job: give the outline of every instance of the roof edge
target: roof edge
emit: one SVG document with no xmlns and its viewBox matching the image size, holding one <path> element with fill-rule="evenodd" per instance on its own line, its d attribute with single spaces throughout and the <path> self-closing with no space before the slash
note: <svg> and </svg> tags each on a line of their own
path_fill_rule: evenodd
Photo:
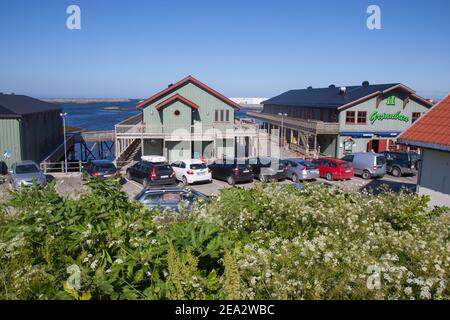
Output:
<svg viewBox="0 0 450 320">
<path fill-rule="evenodd" d="M 145 106 L 159 98 L 175 90 L 185 84 L 191 82 L 203 89 L 217 98 L 228 104 L 233 107 L 240 109 L 240 105 L 236 103 L 200 81 L 194 78 L 194 77 L 190 75 L 167 88 L 142 101 L 137 104 L 135 108 L 141 108 Z"/>
<path fill-rule="evenodd" d="M 401 144 L 414 146 L 427 149 L 431 149 L 436 150 L 450 152 L 450 145 L 438 144 L 431 143 L 427 142 L 412 140 L 406 139 L 402 139 L 400 136 L 397 140 L 398 143 Z"/>
</svg>

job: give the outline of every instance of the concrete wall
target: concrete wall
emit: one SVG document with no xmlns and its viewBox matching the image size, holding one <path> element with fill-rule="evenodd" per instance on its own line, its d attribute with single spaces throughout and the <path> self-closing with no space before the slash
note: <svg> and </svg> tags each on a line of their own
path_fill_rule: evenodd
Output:
<svg viewBox="0 0 450 320">
<path fill-rule="evenodd" d="M 20 131 L 20 119 L 0 119 L 0 173 L 5 173 L 12 164 L 17 161 L 22 160 L 21 142 Z M 12 155 L 11 159 L 6 159 L 2 156 L 7 149 L 11 151 Z"/>
<path fill-rule="evenodd" d="M 419 176 L 418 189 L 418 193 L 422 195 L 429 195 L 431 199 L 430 205 L 446 206 L 450 207 L 450 152 L 445 152 L 428 149 L 423 149 L 422 157 L 423 157 L 421 170 Z"/>
</svg>

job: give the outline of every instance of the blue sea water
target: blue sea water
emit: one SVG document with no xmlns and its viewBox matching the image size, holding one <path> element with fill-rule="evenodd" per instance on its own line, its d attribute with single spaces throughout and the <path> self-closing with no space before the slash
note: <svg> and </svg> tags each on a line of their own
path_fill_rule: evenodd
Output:
<svg viewBox="0 0 450 320">
<path fill-rule="evenodd" d="M 131 100 L 127 102 L 111 102 L 101 103 L 79 104 L 63 104 L 63 109 L 68 115 L 66 119 L 66 125 L 91 131 L 108 130 L 113 130 L 115 125 L 125 119 L 140 113 L 141 112 L 135 108 L 139 100 Z M 242 108 L 236 112 L 236 118 L 246 117 L 246 112 L 255 109 Z M 117 107 L 121 110 L 104 110 L 105 107 Z"/>
</svg>

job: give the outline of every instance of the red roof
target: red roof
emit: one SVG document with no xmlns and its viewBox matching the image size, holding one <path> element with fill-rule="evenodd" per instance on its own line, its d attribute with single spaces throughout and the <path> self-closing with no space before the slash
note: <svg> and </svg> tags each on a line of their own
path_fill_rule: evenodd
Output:
<svg viewBox="0 0 450 320">
<path fill-rule="evenodd" d="M 450 151 L 450 93 L 449 95 L 433 107 L 423 116 L 418 120 L 409 128 L 399 136 L 399 142 L 426 148 Z"/>
<path fill-rule="evenodd" d="M 239 104 L 236 103 L 224 96 L 219 93 L 200 81 L 191 76 L 189 76 L 176 83 L 145 100 L 138 103 L 136 107 L 140 108 L 149 104 L 153 102 L 159 98 L 172 92 L 176 90 L 184 85 L 189 82 L 191 82 L 213 95 L 224 102 L 236 108 L 240 108 Z"/>
<path fill-rule="evenodd" d="M 163 108 L 171 103 L 176 101 L 180 101 L 190 107 L 194 109 L 198 109 L 199 107 L 198 105 L 191 101 L 185 98 L 178 94 L 177 94 L 165 100 L 156 106 L 157 111 L 158 110 L 161 108 Z"/>
</svg>

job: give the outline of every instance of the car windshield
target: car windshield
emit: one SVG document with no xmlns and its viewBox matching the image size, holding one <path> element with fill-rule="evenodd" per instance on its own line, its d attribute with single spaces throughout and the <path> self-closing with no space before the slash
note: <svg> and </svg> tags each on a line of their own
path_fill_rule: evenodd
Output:
<svg viewBox="0 0 450 320">
<path fill-rule="evenodd" d="M 115 168 L 114 164 L 110 163 L 100 163 L 96 164 L 96 167 L 103 169 L 115 169 Z"/>
<path fill-rule="evenodd" d="M 343 168 L 348 168 L 352 167 L 352 164 L 348 162 L 343 162 L 345 163 L 340 163 L 339 162 L 338 167 Z"/>
<path fill-rule="evenodd" d="M 205 169 L 208 167 L 205 164 L 201 163 L 199 164 L 191 164 L 190 167 L 192 170 L 196 170 Z"/>
<path fill-rule="evenodd" d="M 172 205 L 177 204 L 182 201 L 186 201 L 190 203 L 194 201 L 199 198 L 196 194 L 191 192 L 169 191 L 171 192 L 153 193 L 147 194 L 141 202 L 144 204 L 148 204 L 155 205 L 159 204 L 164 205 Z"/>
<path fill-rule="evenodd" d="M 37 166 L 32 164 L 27 164 L 29 165 L 22 165 L 16 166 L 15 174 L 22 174 L 35 173 L 39 172 L 39 170 Z"/>
<path fill-rule="evenodd" d="M 307 170 L 312 170 L 317 169 L 317 165 L 310 162 L 300 162 L 301 165 L 305 167 L 306 167 Z"/>
<path fill-rule="evenodd" d="M 167 175 L 171 173 L 172 172 L 172 168 L 168 165 L 159 165 L 161 166 L 156 166 L 156 170 L 155 168 L 156 174 L 161 175 Z"/>
<path fill-rule="evenodd" d="M 378 165 L 384 165 L 386 162 L 386 158 L 383 156 L 379 156 L 376 158 L 377 164 Z"/>
</svg>

